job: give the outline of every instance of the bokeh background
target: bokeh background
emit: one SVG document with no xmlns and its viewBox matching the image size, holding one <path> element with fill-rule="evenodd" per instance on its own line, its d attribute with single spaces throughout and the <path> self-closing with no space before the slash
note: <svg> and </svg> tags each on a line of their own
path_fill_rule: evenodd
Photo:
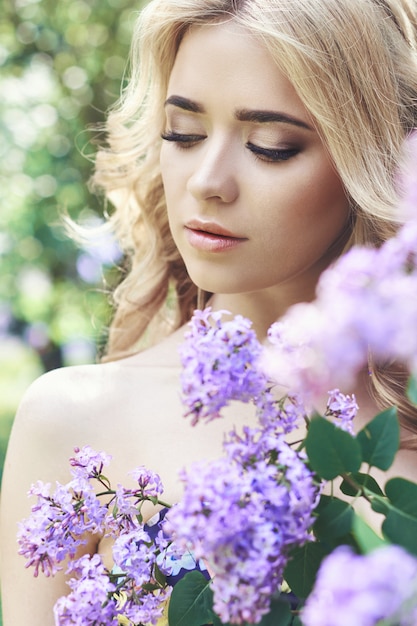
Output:
<svg viewBox="0 0 417 626">
<path fill-rule="evenodd" d="M 88 189 L 97 132 L 88 129 L 103 122 L 106 110 L 118 97 L 123 84 L 133 23 L 145 0 L 3 0 L 0 16 L 0 345 L 0 474 L 12 421 L 19 401 L 32 380 L 48 369 L 75 364 L 95 361 L 110 317 L 108 290 L 118 276 L 113 267 L 120 257 L 116 244 L 107 236 L 87 244 L 76 244 L 66 231 L 63 218 L 65 214 L 86 227 L 94 227 L 103 222 L 103 205 Z"/>
</svg>

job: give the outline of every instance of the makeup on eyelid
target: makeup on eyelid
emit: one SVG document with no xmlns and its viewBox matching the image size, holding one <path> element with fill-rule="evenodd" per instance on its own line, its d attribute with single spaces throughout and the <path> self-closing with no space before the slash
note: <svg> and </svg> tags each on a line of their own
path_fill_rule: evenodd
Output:
<svg viewBox="0 0 417 626">
<path fill-rule="evenodd" d="M 289 159 L 300 151 L 302 143 L 301 138 L 297 135 L 297 128 L 312 130 L 305 123 L 283 113 L 268 111 L 256 111 L 247 110 L 235 112 L 234 116 L 240 129 L 243 145 L 256 155 L 272 161 L 280 161 Z M 205 113 L 179 109 L 172 105 L 174 101 L 186 102 L 190 108 L 202 108 L 202 106 L 182 98 L 175 97 L 168 100 L 167 123 L 167 128 L 161 135 L 162 139 L 176 143 L 178 147 L 186 149 L 207 138 L 210 134 L 211 130 L 202 117 Z M 296 129 L 290 128 L 290 124 Z"/>
<path fill-rule="evenodd" d="M 296 147 L 268 147 L 260 145 L 257 145 L 250 141 L 247 141 L 244 145 L 255 157 L 268 162 L 278 162 L 287 160 L 297 155 L 300 149 Z M 173 142 L 180 149 L 190 149 L 200 142 L 204 141 L 208 136 L 189 133 L 181 133 L 173 131 L 167 131 L 161 134 L 162 140 Z"/>
</svg>

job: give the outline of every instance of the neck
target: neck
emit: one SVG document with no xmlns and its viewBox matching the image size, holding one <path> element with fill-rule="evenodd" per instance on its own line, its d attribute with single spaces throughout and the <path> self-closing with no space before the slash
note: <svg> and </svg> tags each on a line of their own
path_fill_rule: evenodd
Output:
<svg viewBox="0 0 417 626">
<path fill-rule="evenodd" d="M 215 310 L 224 310 L 228 311 L 233 315 L 241 315 L 251 320 L 254 329 L 260 341 L 262 341 L 266 338 L 268 330 L 275 321 L 284 315 L 288 308 L 299 301 L 297 298 L 291 298 L 291 294 L 278 295 L 272 291 L 262 291 L 258 292 L 237 294 L 214 294 L 208 304 Z M 310 300 L 315 296 L 312 293 Z"/>
</svg>

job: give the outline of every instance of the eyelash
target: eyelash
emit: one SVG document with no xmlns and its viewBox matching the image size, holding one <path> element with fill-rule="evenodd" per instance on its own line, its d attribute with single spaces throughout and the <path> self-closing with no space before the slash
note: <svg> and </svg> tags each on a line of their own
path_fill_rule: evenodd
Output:
<svg viewBox="0 0 417 626">
<path fill-rule="evenodd" d="M 179 148 L 185 149 L 193 147 L 196 143 L 207 138 L 203 135 L 183 134 L 170 131 L 161 134 L 161 139 L 172 142 L 177 143 Z"/>
<path fill-rule="evenodd" d="M 298 148 L 277 149 L 271 149 L 263 148 L 247 141 L 246 146 L 256 158 L 264 162 L 274 163 L 279 162 L 286 161 L 298 154 L 299 150 Z M 191 148 L 199 142 L 207 138 L 205 135 L 198 135 L 177 133 L 173 131 L 166 131 L 160 136 L 164 140 L 169 141 L 177 144 L 180 149 L 187 149 Z"/>
<path fill-rule="evenodd" d="M 297 155 L 299 152 L 299 148 L 275 149 L 271 149 L 263 148 L 248 142 L 246 146 L 254 155 L 258 159 L 265 162 L 279 162 L 286 161 Z"/>
</svg>

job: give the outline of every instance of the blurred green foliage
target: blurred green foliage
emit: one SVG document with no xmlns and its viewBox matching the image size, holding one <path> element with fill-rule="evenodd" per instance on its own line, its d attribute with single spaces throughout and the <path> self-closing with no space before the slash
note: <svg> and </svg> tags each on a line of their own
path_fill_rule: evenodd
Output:
<svg viewBox="0 0 417 626">
<path fill-rule="evenodd" d="M 98 200 L 89 193 L 87 183 L 92 171 L 91 157 L 94 152 L 94 133 L 86 129 L 104 121 L 104 113 L 120 94 L 134 19 L 146 0 L 16 0 L 12 3 L 4 0 L 0 17 L 0 156 L 0 468 L 13 415 L 20 397 L 30 381 L 44 370 L 63 365 L 93 361 L 110 314 L 107 297 L 102 287 L 103 274 L 109 284 L 116 279 L 110 269 L 119 256 L 114 242 L 105 238 L 90 246 L 76 244 L 65 232 L 62 214 L 67 211 L 71 218 L 87 226 L 101 224 L 102 208 Z"/>
</svg>

